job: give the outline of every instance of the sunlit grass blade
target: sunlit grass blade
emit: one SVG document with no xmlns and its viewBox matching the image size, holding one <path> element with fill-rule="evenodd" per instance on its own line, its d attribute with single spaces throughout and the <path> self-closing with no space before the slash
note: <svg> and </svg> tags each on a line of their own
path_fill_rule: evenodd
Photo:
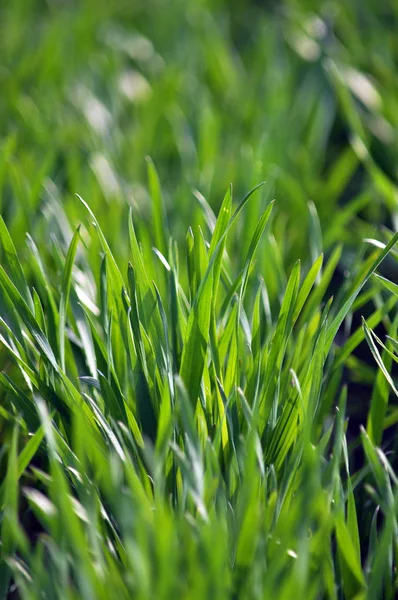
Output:
<svg viewBox="0 0 398 600">
<path fill-rule="evenodd" d="M 2 267 L 0 265 L 0 285 L 4 291 L 9 297 L 11 301 L 17 309 L 20 317 L 40 348 L 44 356 L 57 372 L 59 368 L 55 356 L 51 347 L 43 332 L 40 328 L 30 309 L 21 295 Z"/>
<path fill-rule="evenodd" d="M 343 364 L 346 360 L 353 352 L 358 345 L 364 340 L 365 335 L 363 327 L 359 327 L 348 339 L 338 353 L 335 363 L 335 368 Z M 372 328 L 376 327 L 382 320 L 394 307 L 396 303 L 395 298 L 389 298 L 386 302 L 371 315 L 367 320 L 368 326 Z"/>
<path fill-rule="evenodd" d="M 159 177 L 154 164 L 151 158 L 147 156 L 147 170 L 149 187 L 152 203 L 152 217 L 154 229 L 155 244 L 159 251 L 164 255 L 166 255 L 167 249 L 165 219 L 165 213 L 163 205 L 162 195 Z"/>
<path fill-rule="evenodd" d="M 240 303 L 243 300 L 248 282 L 249 274 L 253 259 L 255 253 L 259 243 L 262 235 L 270 217 L 273 208 L 274 202 L 271 202 L 262 214 L 257 225 L 250 244 L 244 268 L 244 272 L 240 292 Z"/>
<path fill-rule="evenodd" d="M 372 274 L 376 279 L 379 282 L 388 290 L 391 292 L 396 296 L 398 296 L 398 285 L 392 282 L 387 279 L 376 273 Z"/>
<path fill-rule="evenodd" d="M 395 386 L 394 382 L 391 376 L 388 372 L 373 338 L 372 332 L 368 326 L 366 320 L 362 318 L 363 329 L 364 331 L 365 337 L 373 356 L 375 360 L 395 394 L 398 396 L 398 391 Z"/>
<path fill-rule="evenodd" d="M 380 447 L 383 434 L 386 426 L 385 420 L 391 389 L 388 381 L 385 377 L 383 371 L 380 369 L 377 374 L 372 393 L 370 408 L 368 413 L 366 430 L 372 443 Z M 382 344 L 383 351 L 381 359 L 387 371 L 390 372 L 392 367 L 392 362 L 395 356 L 387 347 Z M 396 317 L 390 332 L 392 335 L 396 335 L 398 320 Z M 380 340 L 374 335 L 375 340 L 380 344 Z"/>
<path fill-rule="evenodd" d="M 9 232 L 3 219 L 0 214 L 0 236 L 2 251 L 3 264 L 7 265 L 10 272 L 10 275 L 14 284 L 32 311 L 33 308 L 33 303 L 32 298 L 25 276 L 21 263 L 19 259 L 13 242 Z"/>
<path fill-rule="evenodd" d="M 327 351 L 329 350 L 333 342 L 335 336 L 340 326 L 358 295 L 363 287 L 380 264 L 389 253 L 391 249 L 395 246 L 398 240 L 398 232 L 390 241 L 376 259 L 355 289 L 350 295 L 341 308 L 338 313 L 329 326 L 328 336 L 326 346 Z"/>
<path fill-rule="evenodd" d="M 78 245 L 80 228 L 78 228 L 73 237 L 66 258 L 62 281 L 61 298 L 60 297 L 59 313 L 58 332 L 59 338 L 60 360 L 61 369 L 65 372 L 65 333 L 66 315 L 72 280 L 72 271 Z"/>
<path fill-rule="evenodd" d="M 180 375 L 190 395 L 192 402 L 196 403 L 199 391 L 207 350 L 210 332 L 210 322 L 213 288 L 213 281 L 212 270 L 203 280 L 196 295 L 188 320 L 186 334 L 181 361 Z"/>
</svg>

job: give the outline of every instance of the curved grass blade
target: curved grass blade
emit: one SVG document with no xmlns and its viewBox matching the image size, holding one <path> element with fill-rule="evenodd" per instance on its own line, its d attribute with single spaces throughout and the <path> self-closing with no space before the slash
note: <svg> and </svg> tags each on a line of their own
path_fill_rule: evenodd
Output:
<svg viewBox="0 0 398 600">
<path fill-rule="evenodd" d="M 48 340 L 39 326 L 31 310 L 18 290 L 8 276 L 0 264 L 0 285 L 16 308 L 20 317 L 40 348 L 43 355 L 50 363 L 56 372 L 60 370 Z"/>
<path fill-rule="evenodd" d="M 388 372 L 381 357 L 378 349 L 373 339 L 372 332 L 368 326 L 365 319 L 362 317 L 363 328 L 366 340 L 375 359 L 378 365 L 395 394 L 398 396 L 398 391 L 395 386 L 394 382 L 392 378 Z"/>
<path fill-rule="evenodd" d="M 25 276 L 22 266 L 20 262 L 13 242 L 11 236 L 1 215 L 0 216 L 0 241 L 2 249 L 2 258 L 4 262 L 9 268 L 12 281 L 31 310 L 33 311 L 33 301 Z"/>
<path fill-rule="evenodd" d="M 346 301 L 345 302 L 332 322 L 329 326 L 326 344 L 326 352 L 328 352 L 331 346 L 341 324 L 348 313 L 353 303 L 363 287 L 380 264 L 389 253 L 391 249 L 395 246 L 398 241 L 398 232 L 394 236 L 379 255 L 370 267 L 366 274 L 362 279 Z"/>
</svg>

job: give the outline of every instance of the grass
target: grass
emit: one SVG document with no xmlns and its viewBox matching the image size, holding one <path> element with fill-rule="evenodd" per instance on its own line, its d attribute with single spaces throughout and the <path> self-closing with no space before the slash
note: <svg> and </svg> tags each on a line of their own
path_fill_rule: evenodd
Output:
<svg viewBox="0 0 398 600">
<path fill-rule="evenodd" d="M 0 146 L 0 598 L 47 599 L 171 598 L 394 599 L 398 590 L 397 467 L 396 456 L 398 329 L 397 296 L 397 47 L 395 31 L 398 15 L 394 2 L 285 2 L 267 7 L 255 2 L 200 1 L 96 2 L 67 3 L 21 0 L 0 7 L 1 142 Z"/>
</svg>

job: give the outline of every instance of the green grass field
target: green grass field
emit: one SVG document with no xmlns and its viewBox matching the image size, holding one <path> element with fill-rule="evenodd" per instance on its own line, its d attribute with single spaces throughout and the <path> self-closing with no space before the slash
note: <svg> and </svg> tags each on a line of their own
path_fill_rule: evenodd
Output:
<svg viewBox="0 0 398 600">
<path fill-rule="evenodd" d="M 398 6 L 395 0 L 285 0 L 278 2 L 246 0 L 17 0 L 0 3 L 0 527 L 0 598 L 31 600 L 242 600 L 393 600 L 398 595 L 398 390 L 398 233 Z"/>
</svg>

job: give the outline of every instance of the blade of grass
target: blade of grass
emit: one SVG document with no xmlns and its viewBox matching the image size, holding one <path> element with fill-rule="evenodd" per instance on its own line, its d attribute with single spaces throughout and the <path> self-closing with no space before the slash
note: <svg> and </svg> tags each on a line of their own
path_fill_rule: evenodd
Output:
<svg viewBox="0 0 398 600">
<path fill-rule="evenodd" d="M 72 279 L 72 271 L 78 245 L 80 232 L 80 226 L 74 234 L 68 250 L 63 273 L 62 281 L 61 294 L 59 308 L 58 334 L 59 338 L 59 348 L 61 369 L 65 372 L 65 336 L 66 314 L 69 298 Z"/>
</svg>

